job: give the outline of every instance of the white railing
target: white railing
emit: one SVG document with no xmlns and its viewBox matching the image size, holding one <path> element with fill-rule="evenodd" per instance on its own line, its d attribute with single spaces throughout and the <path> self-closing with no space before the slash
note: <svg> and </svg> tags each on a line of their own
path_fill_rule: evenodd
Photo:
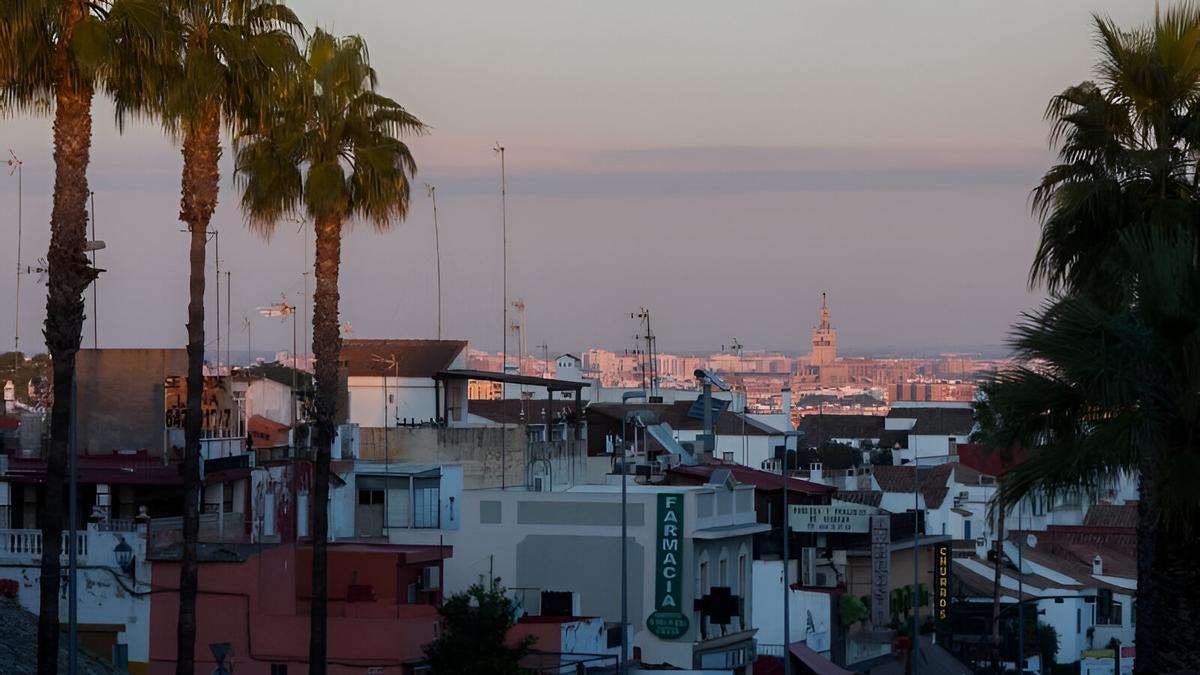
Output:
<svg viewBox="0 0 1200 675">
<path fill-rule="evenodd" d="M 0 559 L 12 560 L 17 558 L 22 560 L 40 558 L 42 551 L 42 534 L 40 530 L 28 529 L 0 529 Z M 81 558 L 87 556 L 88 540 L 86 531 L 80 531 L 76 533 L 77 549 L 77 556 Z M 69 533 L 64 532 L 62 536 L 61 557 L 66 558 L 68 554 Z"/>
</svg>

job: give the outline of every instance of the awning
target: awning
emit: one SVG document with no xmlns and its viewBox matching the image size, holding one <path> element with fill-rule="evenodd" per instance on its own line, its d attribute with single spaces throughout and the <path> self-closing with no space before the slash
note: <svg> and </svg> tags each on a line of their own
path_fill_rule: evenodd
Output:
<svg viewBox="0 0 1200 675">
<path fill-rule="evenodd" d="M 804 642 L 795 642 L 788 647 L 792 656 L 798 660 L 815 675 L 854 675 L 854 673 L 839 666 L 826 659 L 811 649 Z"/>
</svg>

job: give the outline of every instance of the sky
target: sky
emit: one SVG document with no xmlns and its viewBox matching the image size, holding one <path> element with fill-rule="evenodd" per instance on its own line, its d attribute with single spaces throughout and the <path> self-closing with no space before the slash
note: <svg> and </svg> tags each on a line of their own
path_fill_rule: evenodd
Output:
<svg viewBox="0 0 1200 675">
<path fill-rule="evenodd" d="M 389 233 L 355 225 L 344 241 L 340 309 L 353 337 L 437 337 L 435 227 L 423 184 L 437 185 L 444 336 L 498 352 L 503 331 L 500 165 L 492 145 L 507 147 L 508 298 L 526 303 L 527 343 L 531 352 L 634 347 L 636 310 L 649 307 L 660 352 L 710 351 L 737 340 L 748 349 L 805 351 L 825 291 L 844 351 L 899 353 L 1002 345 L 1011 324 L 1043 299 L 1026 281 L 1039 227 L 1029 210 L 1029 192 L 1052 159 L 1042 114 L 1049 96 L 1090 76 L 1094 62 L 1092 11 L 1131 25 L 1153 17 L 1153 0 L 1014 0 L 1003 2 L 797 0 L 745 3 L 692 0 L 646 2 L 297 0 L 289 3 L 308 25 L 366 38 L 382 91 L 431 126 L 428 135 L 407 139 L 419 165 L 409 218 Z M 97 98 L 89 180 L 95 193 L 96 237 L 103 241 L 95 313 L 89 296 L 83 346 L 111 347 L 182 347 L 185 343 L 188 241 L 178 221 L 180 152 L 155 126 L 135 125 L 118 134 L 108 102 Z M 241 220 L 228 152 L 222 163 L 221 202 L 212 223 L 220 233 L 222 338 L 235 352 L 291 349 L 291 321 L 260 317 L 255 309 L 284 299 L 303 307 L 304 275 L 311 265 L 311 227 L 284 221 L 269 240 L 248 231 Z M 46 252 L 53 173 L 50 119 L 0 117 L 0 149 L 11 148 L 23 163 L 21 264 L 34 266 Z M 17 176 L 0 178 L 0 351 L 12 346 L 18 203 Z M 21 349 L 40 352 L 46 288 L 33 273 L 20 279 Z M 215 295 L 210 261 L 208 341 L 215 347 Z"/>
</svg>

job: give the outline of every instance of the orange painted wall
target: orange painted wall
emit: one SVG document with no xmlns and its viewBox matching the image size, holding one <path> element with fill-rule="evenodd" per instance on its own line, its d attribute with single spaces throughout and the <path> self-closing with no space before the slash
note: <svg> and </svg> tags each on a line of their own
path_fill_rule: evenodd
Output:
<svg viewBox="0 0 1200 675">
<path fill-rule="evenodd" d="M 196 656 L 198 673 L 211 672 L 216 667 L 207 645 L 217 642 L 232 643 L 237 675 L 269 675 L 271 663 L 288 663 L 290 672 L 306 673 L 309 626 L 306 602 L 297 602 L 297 590 L 304 584 L 295 546 L 287 545 L 269 549 L 241 563 L 201 563 L 200 568 L 200 594 L 197 605 L 198 627 Z M 402 674 L 401 663 L 422 656 L 421 646 L 435 638 L 436 609 L 428 605 L 397 605 L 389 603 L 353 603 L 353 611 L 329 617 L 329 650 L 330 672 L 339 675 L 361 675 L 368 666 L 382 666 L 388 675 Z M 172 675 L 174 671 L 179 594 L 174 590 L 160 590 L 151 597 L 150 675 Z M 153 583 L 156 589 L 178 589 L 179 567 L 177 562 L 156 562 L 153 566 Z M 395 563 L 394 556 L 379 556 Z"/>
</svg>

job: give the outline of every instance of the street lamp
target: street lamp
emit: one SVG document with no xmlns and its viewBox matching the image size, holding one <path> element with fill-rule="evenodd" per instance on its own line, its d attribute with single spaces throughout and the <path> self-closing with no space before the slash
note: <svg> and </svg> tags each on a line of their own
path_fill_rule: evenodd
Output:
<svg viewBox="0 0 1200 675">
<path fill-rule="evenodd" d="M 124 573 L 132 579 L 135 579 L 135 556 L 132 548 L 122 536 L 113 550 L 117 565 Z"/>
<path fill-rule="evenodd" d="M 646 399 L 646 392 L 642 390 L 633 390 L 622 393 L 622 400 L 621 483 L 621 652 L 618 661 L 618 673 L 623 673 L 629 657 L 628 650 L 628 609 L 627 530 L 627 451 L 628 401 L 632 399 Z"/>
</svg>

